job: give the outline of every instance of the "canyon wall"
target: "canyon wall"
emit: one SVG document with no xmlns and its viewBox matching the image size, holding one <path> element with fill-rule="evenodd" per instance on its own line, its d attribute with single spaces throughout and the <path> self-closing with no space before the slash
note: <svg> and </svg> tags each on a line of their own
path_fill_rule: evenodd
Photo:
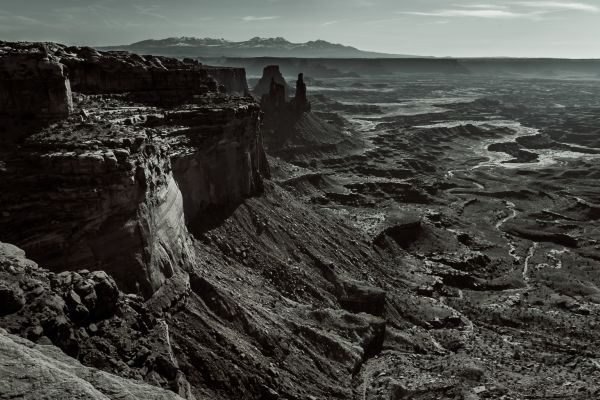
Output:
<svg viewBox="0 0 600 400">
<path fill-rule="evenodd" d="M 47 57 L 42 54 L 25 54 L 12 57 L 0 57 L 0 114 L 25 115 L 38 114 L 49 117 L 66 117 L 72 109 L 70 82 L 66 75 L 64 66 L 54 59 Z"/>
<path fill-rule="evenodd" d="M 199 228 L 192 225 L 199 219 L 206 219 L 205 211 L 212 213 L 219 209 L 227 210 L 238 205 L 246 198 L 260 192 L 262 188 L 262 177 L 269 177 L 269 169 L 260 134 L 261 112 L 258 105 L 250 102 L 240 107 L 215 109 L 206 109 L 202 111 L 171 113 L 164 122 L 182 124 L 190 127 L 190 143 L 195 151 L 179 150 L 172 158 L 174 176 L 183 194 L 183 202 L 187 223 L 194 229 Z"/>
<path fill-rule="evenodd" d="M 57 57 L 48 54 L 43 47 L 38 51 L 32 52 L 19 52 L 9 47 L 3 46 L 0 41 L 0 142 L 6 147 L 8 142 L 18 139 L 26 131 L 45 122 L 66 117 L 71 113 L 73 107 L 70 82 L 68 78 L 65 66 L 59 62 Z"/>
<path fill-rule="evenodd" d="M 236 95 L 244 96 L 248 94 L 249 90 L 246 77 L 246 73 L 244 68 L 228 67 L 219 67 L 203 66 L 202 68 L 213 78 L 220 84 L 223 85 L 228 93 Z"/>
<path fill-rule="evenodd" d="M 51 74 L 38 73 L 43 80 L 65 88 L 64 97 L 42 97 L 50 111 L 66 103 L 73 114 L 63 113 L 61 121 L 44 126 L 21 141 L 19 146 L 2 155 L 0 173 L 0 229 L 2 240 L 20 245 L 34 260 L 44 260 L 45 265 L 56 271 L 85 268 L 90 270 L 103 269 L 113 276 L 123 290 L 148 297 L 194 259 L 187 226 L 202 225 L 201 216 L 214 214 L 214 210 L 230 208 L 262 190 L 262 177 L 269 175 L 260 132 L 261 111 L 251 99 L 230 98 L 220 93 L 216 81 L 206 73 L 177 60 L 117 53 L 109 54 L 85 48 L 68 48 L 57 45 L 41 47 L 16 44 L 4 63 L 15 63 L 25 54 L 28 60 L 43 56 L 54 60 Z M 45 95 L 48 85 L 39 85 L 37 93 L 29 83 L 21 92 L 16 85 L 13 97 Z M 29 107 L 28 103 L 4 102 L 24 112 L 41 113 L 43 107 Z M 73 106 L 66 70 L 76 92 Z"/>
</svg>

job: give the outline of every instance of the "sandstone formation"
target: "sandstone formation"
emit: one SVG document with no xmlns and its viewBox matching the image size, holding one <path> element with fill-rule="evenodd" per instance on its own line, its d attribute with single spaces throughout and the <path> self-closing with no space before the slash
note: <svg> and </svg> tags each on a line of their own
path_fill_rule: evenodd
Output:
<svg viewBox="0 0 600 400">
<path fill-rule="evenodd" d="M 68 116 L 72 110 L 71 86 L 65 66 L 43 45 L 36 48 L 15 49 L 0 42 L 0 143 L 7 147 L 7 143 L 17 138 L 32 125 L 43 123 L 47 121 L 63 118 Z"/>
<path fill-rule="evenodd" d="M 265 114 L 263 127 L 265 146 L 270 154 L 280 156 L 289 161 L 304 161 L 309 158 L 327 153 L 333 153 L 358 148 L 361 144 L 361 140 L 353 136 L 350 131 L 338 120 L 327 121 L 323 117 L 327 119 L 328 115 L 321 115 L 311 112 L 311 104 L 308 98 L 306 84 L 302 73 L 298 74 L 295 93 L 293 99 L 287 96 L 286 86 L 276 78 L 280 74 L 277 66 L 270 66 L 265 68 L 263 76 L 255 89 L 255 94 L 262 92 L 262 85 L 271 77 L 269 88 L 267 92 L 261 96 L 261 108 Z"/>
<path fill-rule="evenodd" d="M 173 274 L 180 264 L 189 261 L 187 228 L 185 222 L 191 223 L 200 213 L 210 208 L 230 207 L 261 190 L 261 174 L 269 175 L 258 132 L 259 112 L 257 105 L 223 104 L 218 107 L 198 107 L 153 117 L 146 123 L 130 122 L 145 119 L 156 110 L 140 110 L 133 115 L 127 107 L 120 113 L 106 110 L 111 115 L 107 125 L 94 127 L 74 121 L 50 127 L 31 137 L 6 160 L 6 168 L 2 172 L 2 195 L 3 213 L 0 220 L 5 239 L 19 244 L 35 259 L 44 259 L 47 266 L 57 270 L 73 268 L 107 269 L 116 279 L 124 290 L 148 296 Z M 80 141 L 73 143 L 72 134 L 78 134 Z M 53 221 L 51 228 L 45 221 Z"/>
<path fill-rule="evenodd" d="M 244 68 L 228 67 L 218 67 L 204 66 L 203 68 L 208 72 L 209 76 L 213 77 L 218 83 L 224 86 L 227 93 L 242 96 L 249 95 L 250 92 L 246 78 L 246 73 Z"/>
<path fill-rule="evenodd" d="M 0 326 L 7 331 L 0 329 L 0 377 L 8 387 L 1 391 L 2 395 L 9 393 L 17 397 L 21 394 L 34 398 L 65 398 L 69 384 L 83 399 L 87 395 L 104 399 L 128 395 L 133 399 L 151 395 L 150 387 L 111 376 L 108 372 L 130 379 L 143 380 L 157 386 L 161 385 L 191 400 L 190 388 L 172 356 L 172 350 L 165 321 L 154 316 L 153 309 L 144 304 L 142 298 L 121 293 L 113 279 L 103 271 L 67 271 L 57 274 L 43 268 L 25 257 L 25 252 L 15 246 L 0 242 L 0 295 L 4 301 L 0 305 Z M 43 388 L 50 378 L 57 374 L 61 376 L 51 388 Z M 34 342 L 39 346 L 7 335 L 6 331 Z M 155 395 L 176 398 L 172 393 L 158 391 Z M 92 368 L 83 368 L 73 359 L 77 359 Z M 28 376 L 29 380 L 17 380 L 22 375 Z M 105 397 L 98 395 L 99 390 Z"/>
<path fill-rule="evenodd" d="M 307 97 L 307 89 L 306 85 L 304 81 L 304 77 L 303 73 L 298 73 L 298 79 L 296 83 L 296 89 L 294 97 L 292 104 L 295 109 L 302 112 L 310 111 L 310 104 Z"/>
<path fill-rule="evenodd" d="M 29 341 L 20 337 L 8 334 L 5 330 L 0 328 L 0 375 L 2 379 L 0 383 L 0 398 L 17 398 L 27 400 L 59 399 L 80 400 L 161 400 L 165 399 L 178 400 L 184 400 L 175 393 L 146 384 L 126 379 L 104 372 L 85 367 L 53 346 L 43 345 L 35 345 Z"/>
<path fill-rule="evenodd" d="M 53 44 L 51 56 L 67 64 L 74 89 L 80 92 L 75 99 L 77 114 L 27 137 L 18 149 L 5 156 L 1 177 L 3 213 L 0 217 L 3 239 L 20 245 L 35 259 L 43 259 L 48 267 L 58 270 L 77 268 L 104 269 L 113 275 L 123 290 L 149 296 L 191 258 L 186 223 L 190 223 L 203 211 L 234 206 L 247 197 L 260 192 L 262 175 L 269 176 L 259 131 L 260 109 L 250 101 L 207 100 L 209 91 L 218 97 L 216 82 L 204 70 L 188 67 L 182 62 L 161 58 L 102 53 L 86 48 L 68 48 Z M 39 51 L 35 46 L 18 45 L 11 51 L 18 54 Z M 181 107 L 165 110 L 147 105 L 168 104 L 179 103 Z M 128 101 L 144 102 L 132 108 Z M 93 97 L 98 93 L 114 94 Z M 13 60 L 12 52 L 6 59 Z"/>
<path fill-rule="evenodd" d="M 272 82 L 273 82 L 284 87 L 284 97 L 287 99 L 291 92 L 291 90 L 288 85 L 280 71 L 278 65 L 269 65 L 264 68 L 263 73 L 261 78 L 253 90 L 253 93 L 260 98 L 262 96 L 270 93 L 272 86 Z"/>
</svg>

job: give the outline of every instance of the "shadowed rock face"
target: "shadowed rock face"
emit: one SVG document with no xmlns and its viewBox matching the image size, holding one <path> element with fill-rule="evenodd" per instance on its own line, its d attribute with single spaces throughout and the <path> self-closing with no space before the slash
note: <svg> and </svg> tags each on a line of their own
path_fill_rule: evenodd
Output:
<svg viewBox="0 0 600 400">
<path fill-rule="evenodd" d="M 91 130 L 74 122 L 63 122 L 63 128 L 50 127 L 28 139 L 7 161 L 2 177 L 2 200 L 5 214 L 0 220 L 5 239 L 19 244 L 35 259 L 46 261 L 46 265 L 58 270 L 83 267 L 93 269 L 100 267 L 110 272 L 125 291 L 149 295 L 163 284 L 181 264 L 190 260 L 187 226 L 206 210 L 233 207 L 247 197 L 260 192 L 262 178 L 268 171 L 258 129 L 260 115 L 258 106 L 250 103 L 245 105 L 229 104 L 207 108 L 200 107 L 173 112 L 165 117 L 154 117 L 151 124 L 116 125 Z M 72 140 L 72 134 L 80 136 L 75 144 Z M 117 117 L 112 110 L 111 118 Z"/>
<path fill-rule="evenodd" d="M 49 118 L 59 118 L 68 116 L 72 108 L 71 92 L 70 83 L 65 68 L 56 58 L 40 52 L 31 54 L 0 55 L 0 114 L 37 115 Z"/>
<path fill-rule="evenodd" d="M 304 81 L 304 77 L 303 73 L 298 74 L 298 79 L 296 83 L 296 90 L 295 95 L 293 100 L 293 104 L 294 108 L 300 111 L 310 111 L 310 104 L 307 97 L 307 89 L 306 85 Z"/>
<path fill-rule="evenodd" d="M 245 96 L 249 94 L 248 84 L 246 78 L 246 72 L 244 68 L 226 67 L 218 67 L 202 66 L 208 72 L 209 76 L 213 77 L 219 84 L 223 85 L 228 93 L 241 96 Z"/>
<path fill-rule="evenodd" d="M 3 209 L 0 224 L 4 239 L 20 245 L 36 260 L 44 260 L 46 265 L 55 270 L 78 268 L 103 269 L 113 275 L 123 290 L 149 296 L 194 256 L 189 250 L 190 238 L 187 227 L 205 211 L 231 208 L 262 190 L 262 176 L 269 175 L 259 130 L 261 110 L 250 100 L 232 100 L 217 93 L 216 83 L 205 71 L 173 59 L 102 53 L 88 48 L 67 48 L 58 44 L 41 47 L 54 62 L 40 61 L 14 77 L 54 79 L 68 86 L 67 69 L 76 88 L 75 115 L 42 129 L 23 140 L 22 145 L 4 155 L 0 181 Z M 36 56 L 40 47 L 17 44 L 2 63 L 14 63 L 31 49 Z M 14 90 L 12 96 L 30 96 L 31 92 Z M 26 107 L 23 102 L 5 101 L 6 105 Z M 73 108 L 69 91 L 66 95 L 67 110 Z M 169 110 L 149 105 L 172 105 Z"/>
<path fill-rule="evenodd" d="M 0 141 L 5 143 L 17 139 L 30 129 L 50 121 L 67 117 L 73 109 L 70 83 L 65 66 L 59 62 L 58 58 L 48 53 L 44 47 L 37 48 L 30 52 L 18 52 L 0 46 Z"/>
<path fill-rule="evenodd" d="M 287 160 L 301 160 L 325 153 L 333 153 L 358 147 L 361 140 L 351 136 L 342 124 L 338 124 L 334 121 L 330 122 L 323 119 L 315 113 L 311 112 L 311 104 L 308 98 L 304 75 L 300 73 L 296 82 L 296 90 L 293 98 L 287 98 L 286 86 L 280 84 L 276 78 L 272 78 L 268 93 L 261 96 L 261 107 L 265 115 L 263 126 L 265 145 L 269 154 L 279 156 Z M 262 79 L 257 86 L 255 93 L 261 88 L 261 84 L 271 71 L 279 71 L 277 66 L 267 66 Z"/>
<path fill-rule="evenodd" d="M 292 92 L 280 71 L 279 66 L 275 65 L 269 65 L 264 68 L 262 77 L 261 78 L 253 90 L 254 94 L 259 97 L 270 93 L 272 85 L 272 81 L 279 85 L 282 85 L 284 88 L 284 95 L 286 99 L 290 94 Z"/>
</svg>

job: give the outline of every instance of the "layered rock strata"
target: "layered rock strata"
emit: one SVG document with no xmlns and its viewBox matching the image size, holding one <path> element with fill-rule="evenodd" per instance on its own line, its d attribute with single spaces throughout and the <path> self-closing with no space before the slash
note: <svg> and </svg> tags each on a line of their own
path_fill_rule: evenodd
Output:
<svg viewBox="0 0 600 400">
<path fill-rule="evenodd" d="M 18 51 L 0 42 L 0 142 L 6 147 L 8 142 L 16 140 L 26 132 L 48 121 L 64 118 L 69 115 L 73 108 L 70 81 L 67 74 L 66 67 L 60 63 L 57 57 L 49 53 L 44 46 L 39 47 L 34 51 Z"/>
<path fill-rule="evenodd" d="M 189 261 L 187 222 L 192 223 L 204 210 L 232 207 L 247 197 L 260 192 L 262 178 L 268 171 L 258 129 L 260 114 L 257 104 L 236 102 L 218 105 L 189 107 L 157 115 L 155 109 L 137 109 L 132 116 L 129 108 L 103 110 L 97 105 L 95 118 L 106 118 L 104 122 L 93 125 L 79 122 L 76 118 L 51 126 L 28 138 L 6 161 L 0 182 L 3 211 L 0 220 L 4 240 L 19 244 L 35 259 L 44 259 L 47 266 L 57 270 L 77 268 L 105 269 L 115 277 L 124 290 L 148 296 L 174 274 L 175 269 Z"/>
<path fill-rule="evenodd" d="M 250 93 L 246 77 L 246 72 L 244 68 L 228 67 L 220 67 L 202 66 L 208 72 L 209 76 L 213 77 L 219 84 L 223 85 L 227 93 L 236 95 L 245 96 Z"/>
<path fill-rule="evenodd" d="M 203 71 L 176 60 L 116 53 L 102 53 L 86 48 L 69 48 L 57 45 L 16 44 L 7 59 L 37 56 L 42 52 L 69 73 L 74 88 L 80 92 L 75 95 L 75 112 L 71 117 L 45 127 L 23 140 L 18 148 L 2 156 L 0 229 L 4 240 L 19 244 L 33 259 L 45 261 L 45 265 L 55 270 L 66 270 L 75 268 L 104 269 L 113 275 L 123 290 L 148 297 L 194 257 L 189 250 L 190 237 L 185 223 L 191 224 L 203 211 L 226 209 L 261 191 L 262 175 L 269 175 L 259 130 L 261 114 L 259 108 L 252 100 L 230 99 L 218 93 L 216 82 Z M 16 97 L 30 95 L 26 91 L 13 93 Z M 170 108 L 156 108 L 158 104 L 170 104 Z M 68 83 L 65 73 L 59 77 Z"/>
</svg>

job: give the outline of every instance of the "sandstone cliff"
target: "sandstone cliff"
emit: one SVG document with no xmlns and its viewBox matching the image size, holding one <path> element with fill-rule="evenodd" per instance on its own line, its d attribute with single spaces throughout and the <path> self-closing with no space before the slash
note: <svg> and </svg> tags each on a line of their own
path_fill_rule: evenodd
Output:
<svg viewBox="0 0 600 400">
<path fill-rule="evenodd" d="M 261 78 L 253 90 L 253 93 L 260 98 L 262 96 L 269 93 L 271 89 L 271 83 L 273 82 L 277 84 L 282 85 L 284 89 L 284 95 L 286 99 L 291 93 L 291 89 L 288 85 L 280 71 L 278 65 L 269 65 L 264 68 L 263 73 Z"/>
<path fill-rule="evenodd" d="M 246 76 L 246 72 L 244 68 L 228 67 L 216 67 L 204 66 L 203 68 L 208 72 L 209 76 L 213 77 L 219 84 L 223 85 L 228 93 L 236 95 L 245 96 L 249 94 L 249 90 Z"/>
<path fill-rule="evenodd" d="M 269 176 L 259 130 L 261 110 L 250 100 L 232 100 L 218 93 L 216 83 L 205 71 L 190 67 L 182 62 L 164 58 L 102 53 L 86 48 L 68 48 L 57 45 L 40 46 L 19 44 L 13 47 L 5 63 L 45 56 L 54 59 L 55 75 L 40 75 L 40 79 L 61 81 L 66 88 L 70 79 L 76 91 L 74 111 L 71 117 L 50 125 L 28 136 L 19 147 L 3 156 L 0 185 L 3 210 L 0 220 L 3 239 L 20 245 L 33 257 L 55 270 L 78 268 L 104 269 L 113 275 L 123 290 L 149 296 L 193 258 L 189 248 L 190 236 L 187 228 L 203 211 L 228 208 L 261 191 L 262 175 Z M 46 99 L 54 108 L 65 108 L 64 118 L 73 107 L 69 91 L 64 97 Z M 44 110 L 6 101 L 6 106 L 21 107 L 23 112 L 40 112 Z M 17 97 L 31 94 L 27 91 L 11 93 Z"/>
</svg>

